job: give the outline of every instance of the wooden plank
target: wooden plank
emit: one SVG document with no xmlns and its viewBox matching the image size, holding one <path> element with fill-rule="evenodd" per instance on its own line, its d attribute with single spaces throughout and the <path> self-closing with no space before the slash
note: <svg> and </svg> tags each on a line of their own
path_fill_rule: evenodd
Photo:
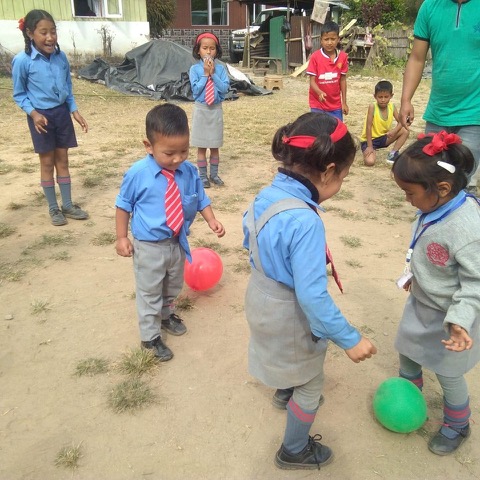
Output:
<svg viewBox="0 0 480 480">
<path fill-rule="evenodd" d="M 309 62 L 307 60 L 304 64 L 294 70 L 294 72 L 290 75 L 293 77 L 297 77 L 307 69 L 308 65 Z"/>
</svg>

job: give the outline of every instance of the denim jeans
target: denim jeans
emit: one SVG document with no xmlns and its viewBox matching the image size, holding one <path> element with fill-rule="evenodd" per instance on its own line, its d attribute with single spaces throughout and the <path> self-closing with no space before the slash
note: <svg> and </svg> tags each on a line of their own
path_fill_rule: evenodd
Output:
<svg viewBox="0 0 480 480">
<path fill-rule="evenodd" d="M 425 129 L 425 133 L 435 133 L 445 129 L 449 133 L 453 133 L 457 134 L 462 138 L 463 144 L 471 150 L 475 160 L 475 166 L 473 172 L 468 176 L 469 182 L 468 186 L 476 186 L 480 176 L 480 171 L 479 167 L 480 161 L 480 125 L 457 126 L 451 127 L 446 127 L 427 122 Z"/>
</svg>

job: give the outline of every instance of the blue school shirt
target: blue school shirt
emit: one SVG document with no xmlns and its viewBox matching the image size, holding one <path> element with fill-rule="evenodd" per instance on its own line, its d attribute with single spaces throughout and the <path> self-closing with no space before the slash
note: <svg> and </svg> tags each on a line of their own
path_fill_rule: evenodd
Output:
<svg viewBox="0 0 480 480">
<path fill-rule="evenodd" d="M 192 91 L 195 101 L 205 104 L 205 88 L 208 77 L 204 76 L 204 70 L 203 59 L 191 67 L 189 73 L 189 77 Z M 214 104 L 220 103 L 225 100 L 225 95 L 229 89 L 229 78 L 225 67 L 221 64 L 215 63 L 215 68 L 214 73 L 211 77 L 214 83 Z"/>
<path fill-rule="evenodd" d="M 167 178 L 161 173 L 162 169 L 155 160 L 153 156 L 149 154 L 144 158 L 134 163 L 124 175 L 119 194 L 116 199 L 115 206 L 132 214 L 130 227 L 132 234 L 137 240 L 154 242 L 170 238 L 173 234 L 171 229 L 166 225 L 165 202 L 165 194 L 167 186 Z M 210 200 L 205 192 L 196 167 L 188 161 L 184 161 L 176 171 L 175 178 L 180 191 L 184 216 L 184 223 L 180 231 L 179 240 L 180 244 L 185 251 L 188 258 L 191 262 L 190 250 L 187 238 L 190 226 L 194 220 L 197 213 L 211 204 Z"/>
<path fill-rule="evenodd" d="M 312 332 L 318 337 L 331 340 L 344 349 L 352 348 L 360 341 L 361 335 L 344 317 L 330 296 L 327 289 L 326 249 L 325 230 L 322 220 L 315 211 L 308 209 L 295 209 L 278 214 L 270 219 L 258 235 L 259 256 L 266 276 L 295 290 L 298 301 L 309 322 Z M 254 215 L 256 220 L 272 204 L 284 198 L 297 198 L 316 208 L 320 207 L 312 200 L 310 190 L 299 181 L 280 172 L 274 179 L 271 186 L 265 188 L 257 195 L 254 205 Z M 243 227 L 244 235 L 244 248 L 249 248 L 249 234 L 244 221 Z"/>
<path fill-rule="evenodd" d="M 12 60 L 13 98 L 17 105 L 29 115 L 35 109 L 50 109 L 67 103 L 70 113 L 78 110 L 73 94 L 69 63 L 64 51 L 53 52 L 48 59 L 32 45 L 32 51 L 30 55 L 25 52 L 18 53 Z"/>
</svg>

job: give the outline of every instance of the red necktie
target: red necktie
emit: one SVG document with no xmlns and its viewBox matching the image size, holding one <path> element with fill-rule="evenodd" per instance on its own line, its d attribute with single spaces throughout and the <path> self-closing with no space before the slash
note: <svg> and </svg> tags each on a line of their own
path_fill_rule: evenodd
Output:
<svg viewBox="0 0 480 480">
<path fill-rule="evenodd" d="M 326 246 L 326 264 L 330 263 L 331 264 L 332 276 L 333 276 L 336 283 L 342 293 L 343 293 L 343 287 L 335 267 L 333 262 L 333 258 L 331 253 L 327 245 Z"/>
<path fill-rule="evenodd" d="M 205 100 L 207 104 L 208 105 L 212 105 L 214 102 L 214 83 L 211 77 L 209 76 L 207 80 L 205 94 Z"/>
<path fill-rule="evenodd" d="M 177 183 L 176 183 L 174 178 L 175 172 L 167 169 L 162 169 L 161 173 L 166 177 L 168 182 L 165 196 L 165 200 L 166 222 L 168 227 L 172 229 L 174 235 L 178 235 L 184 222 L 184 217 L 180 194 Z"/>
</svg>

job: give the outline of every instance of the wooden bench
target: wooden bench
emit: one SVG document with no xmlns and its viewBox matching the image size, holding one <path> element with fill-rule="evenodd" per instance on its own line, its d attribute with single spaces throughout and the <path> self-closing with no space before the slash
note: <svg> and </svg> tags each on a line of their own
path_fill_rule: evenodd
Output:
<svg viewBox="0 0 480 480">
<path fill-rule="evenodd" d="M 259 56 L 251 56 L 252 63 L 252 67 L 253 73 L 262 72 L 266 72 L 270 71 L 270 65 L 275 65 L 276 71 L 277 74 L 281 74 L 283 69 L 282 61 L 280 58 Z"/>
</svg>

